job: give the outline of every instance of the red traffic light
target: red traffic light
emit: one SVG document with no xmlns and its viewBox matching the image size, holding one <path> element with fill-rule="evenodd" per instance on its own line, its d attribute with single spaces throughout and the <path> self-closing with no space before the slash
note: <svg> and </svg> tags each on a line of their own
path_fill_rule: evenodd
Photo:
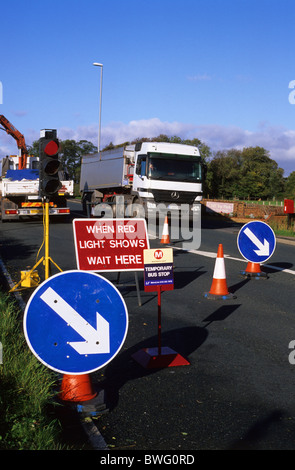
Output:
<svg viewBox="0 0 295 470">
<path fill-rule="evenodd" d="M 39 142 L 39 193 L 41 197 L 49 197 L 53 196 L 58 193 L 61 186 L 58 173 L 61 163 L 59 160 L 59 141 L 56 137 L 56 130 L 45 130 Z"/>
<path fill-rule="evenodd" d="M 58 143 L 56 141 L 52 140 L 45 145 L 44 151 L 47 155 L 52 156 L 58 153 L 59 147 Z"/>
</svg>

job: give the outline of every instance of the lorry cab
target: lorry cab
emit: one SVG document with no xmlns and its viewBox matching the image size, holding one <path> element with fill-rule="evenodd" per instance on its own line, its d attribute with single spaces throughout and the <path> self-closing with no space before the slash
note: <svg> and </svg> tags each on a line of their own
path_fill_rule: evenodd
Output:
<svg viewBox="0 0 295 470">
<path fill-rule="evenodd" d="M 187 204 L 191 206 L 200 202 L 202 198 L 202 190 L 203 168 L 201 157 L 198 148 L 182 144 L 160 143 L 148 143 L 135 144 L 135 170 L 133 180 L 133 191 L 137 193 L 142 200 L 146 202 L 146 207 L 147 211 L 155 209 L 157 203 L 165 204 L 167 208 L 173 209 L 172 203 L 175 208 L 181 204 Z"/>
</svg>

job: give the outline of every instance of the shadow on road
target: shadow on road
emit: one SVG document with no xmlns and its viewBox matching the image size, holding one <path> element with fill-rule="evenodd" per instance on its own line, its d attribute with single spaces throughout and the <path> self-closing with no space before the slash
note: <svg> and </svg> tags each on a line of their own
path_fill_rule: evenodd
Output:
<svg viewBox="0 0 295 470">
<path fill-rule="evenodd" d="M 230 304 L 232 305 L 224 305 L 219 308 L 214 312 L 203 320 L 203 322 L 208 322 L 205 326 L 206 329 L 212 322 L 220 321 L 224 320 L 234 312 L 241 304 L 234 305 Z"/>
<path fill-rule="evenodd" d="M 153 336 L 138 343 L 121 353 L 113 359 L 111 363 L 107 366 L 104 375 L 106 379 L 98 384 L 106 392 L 107 405 L 110 410 L 114 409 L 117 405 L 119 398 L 119 392 L 125 383 L 147 376 L 159 370 L 160 369 L 146 369 L 132 359 L 133 354 L 144 348 L 157 347 L 158 341 L 158 336 Z M 205 328 L 195 327 L 186 327 L 165 332 L 162 333 L 162 346 L 168 346 L 175 351 L 184 357 L 189 359 L 190 355 L 203 344 L 207 337 L 208 333 Z"/>
<path fill-rule="evenodd" d="M 263 440 L 270 432 L 274 432 L 274 428 L 278 428 L 278 423 L 281 423 L 284 413 L 280 410 L 274 410 L 266 417 L 257 421 L 257 422 L 252 425 L 245 435 L 241 439 L 234 442 L 230 445 L 229 450 L 250 450 L 257 449 L 259 445 L 259 441 Z"/>
</svg>

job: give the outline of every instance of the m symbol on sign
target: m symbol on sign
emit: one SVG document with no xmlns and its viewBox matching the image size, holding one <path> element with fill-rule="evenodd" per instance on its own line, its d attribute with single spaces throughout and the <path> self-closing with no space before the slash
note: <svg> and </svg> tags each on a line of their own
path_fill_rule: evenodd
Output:
<svg viewBox="0 0 295 470">
<path fill-rule="evenodd" d="M 163 256 L 163 251 L 161 250 L 155 250 L 154 255 L 155 258 L 157 259 L 161 259 Z"/>
</svg>

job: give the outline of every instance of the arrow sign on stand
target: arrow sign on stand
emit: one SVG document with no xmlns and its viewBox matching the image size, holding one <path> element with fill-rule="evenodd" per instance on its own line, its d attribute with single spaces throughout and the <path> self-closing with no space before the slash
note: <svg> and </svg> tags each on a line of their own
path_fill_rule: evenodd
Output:
<svg viewBox="0 0 295 470">
<path fill-rule="evenodd" d="M 70 326 L 82 337 L 86 340 L 83 342 L 68 342 L 68 344 L 76 350 L 80 354 L 85 354 L 110 353 L 109 327 L 109 323 L 96 311 L 96 329 L 94 328 L 81 316 L 61 297 L 50 287 L 39 297 L 51 308 Z"/>
<path fill-rule="evenodd" d="M 73 270 L 56 274 L 39 285 L 30 298 L 25 309 L 23 322 L 25 338 L 29 347 L 38 360 L 48 367 L 63 374 L 72 375 L 87 374 L 103 367 L 113 359 L 119 352 L 126 338 L 128 327 L 128 311 L 122 295 L 111 282 L 97 274 L 79 270 Z"/>
<path fill-rule="evenodd" d="M 239 251 L 244 258 L 249 261 L 255 263 L 262 263 L 271 257 L 275 249 L 276 243 L 275 234 L 269 225 L 264 222 L 258 221 L 251 221 L 243 226 L 239 232 L 237 242 Z"/>
<path fill-rule="evenodd" d="M 253 251 L 259 256 L 269 256 L 269 243 L 265 238 L 263 243 L 259 240 L 253 232 L 247 227 L 244 232 L 244 233 L 254 244 L 258 249 Z"/>
</svg>

